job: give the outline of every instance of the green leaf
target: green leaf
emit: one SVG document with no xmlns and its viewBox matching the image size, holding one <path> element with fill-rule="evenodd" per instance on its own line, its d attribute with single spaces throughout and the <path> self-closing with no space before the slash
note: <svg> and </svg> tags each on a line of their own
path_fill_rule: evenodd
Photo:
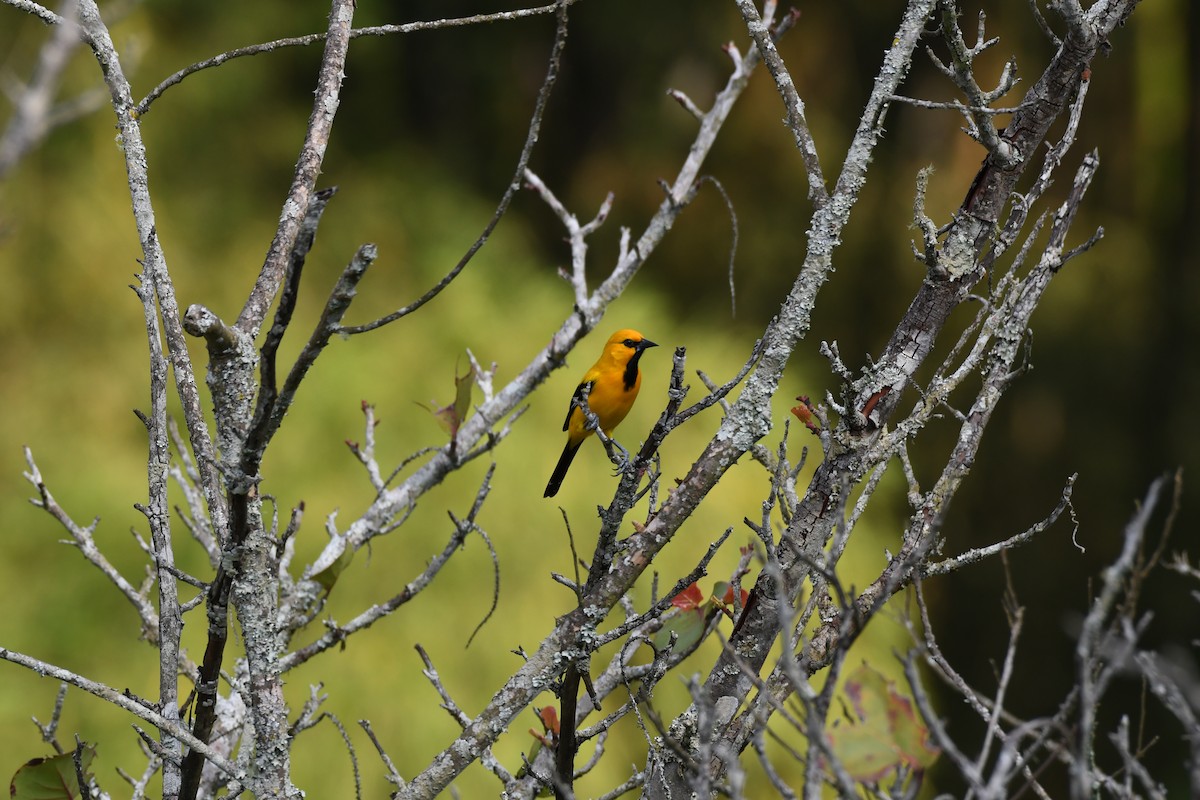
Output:
<svg viewBox="0 0 1200 800">
<path fill-rule="evenodd" d="M 455 375 L 455 401 L 451 404 L 440 408 L 435 407 L 432 413 L 439 424 L 449 435 L 453 439 L 461 426 L 470 410 L 472 390 L 474 385 L 475 375 L 473 370 L 469 370 L 464 376 Z"/>
<path fill-rule="evenodd" d="M 535 738 L 527 756 L 528 763 L 533 763 L 537 757 L 542 747 L 542 741 Z M 519 772 L 517 777 L 523 777 L 527 774 L 527 769 L 523 766 Z"/>
<path fill-rule="evenodd" d="M 339 576 L 350 563 L 355 551 L 349 547 L 345 547 L 340 555 L 329 565 L 313 576 L 313 580 L 317 581 L 327 592 L 331 591 Z"/>
<path fill-rule="evenodd" d="M 76 800 L 80 795 L 73 753 L 70 752 L 46 758 L 34 758 L 19 768 L 10 782 L 10 799 L 15 800 Z M 95 747 L 84 745 L 81 754 L 81 761 L 86 780 L 88 776 L 88 768 L 95 755 Z"/>
<path fill-rule="evenodd" d="M 691 607 L 686 609 L 673 609 L 672 613 L 665 615 L 663 625 L 653 636 L 652 643 L 657 650 L 661 650 L 669 646 L 672 631 L 678 636 L 674 652 L 686 652 L 696 646 L 702 637 L 706 626 L 706 615 L 702 607 Z"/>
<path fill-rule="evenodd" d="M 929 732 L 914 710 L 911 700 L 897 691 L 893 683 L 866 663 L 847 677 L 843 690 L 850 705 L 846 719 L 835 722 L 828 735 L 834 753 L 851 776 L 862 782 L 877 782 L 901 765 L 921 771 L 932 764 L 941 752 L 929 744 Z"/>
</svg>

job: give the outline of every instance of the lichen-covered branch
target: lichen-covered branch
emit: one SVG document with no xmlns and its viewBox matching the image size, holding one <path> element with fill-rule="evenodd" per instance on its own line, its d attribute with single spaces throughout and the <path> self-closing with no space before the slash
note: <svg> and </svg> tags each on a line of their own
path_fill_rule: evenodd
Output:
<svg viewBox="0 0 1200 800">
<path fill-rule="evenodd" d="M 159 623 L 158 613 L 145 593 L 131 584 L 97 547 L 93 534 L 99 522 L 98 517 L 86 526 L 78 524 L 56 501 L 45 482 L 28 446 L 23 450 L 28 470 L 24 476 L 38 491 L 38 497 L 30 500 L 34 505 L 46 511 L 67 531 L 71 538 L 68 543 L 79 549 L 84 558 L 104 574 L 130 602 L 138 613 L 141 620 L 142 634 L 152 642 L 157 642 Z"/>
<path fill-rule="evenodd" d="M 41 676 L 49 677 L 77 687 L 120 708 L 149 723 L 159 730 L 176 738 L 190 748 L 199 752 L 217 768 L 247 785 L 253 785 L 244 771 L 226 759 L 206 743 L 199 740 L 176 721 L 169 720 L 151 706 L 125 692 L 121 692 L 102 683 L 88 679 L 71 671 L 7 648 L 0 647 L 0 659 L 23 666 Z"/>
<path fill-rule="evenodd" d="M 144 510 L 151 530 L 150 543 L 158 586 L 159 606 L 157 641 L 159 652 L 159 699 L 164 717 L 174 722 L 179 721 L 179 700 L 178 681 L 183 621 L 175 572 L 175 559 L 168 501 L 168 481 L 171 458 L 167 426 L 168 372 L 153 294 L 143 285 L 136 290 L 142 303 L 149 350 L 150 382 L 150 412 L 145 417 L 149 446 L 147 466 L 148 502 Z M 177 798 L 180 787 L 180 742 L 162 731 L 163 798 Z"/>
</svg>

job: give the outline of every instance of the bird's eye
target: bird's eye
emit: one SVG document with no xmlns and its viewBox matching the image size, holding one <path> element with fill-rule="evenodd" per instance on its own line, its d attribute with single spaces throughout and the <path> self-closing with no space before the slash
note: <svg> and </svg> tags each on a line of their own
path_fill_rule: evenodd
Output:
<svg viewBox="0 0 1200 800">
<path fill-rule="evenodd" d="M 637 342 L 631 339 L 626 338 L 623 342 L 624 346 L 631 348 L 636 348 Z"/>
</svg>

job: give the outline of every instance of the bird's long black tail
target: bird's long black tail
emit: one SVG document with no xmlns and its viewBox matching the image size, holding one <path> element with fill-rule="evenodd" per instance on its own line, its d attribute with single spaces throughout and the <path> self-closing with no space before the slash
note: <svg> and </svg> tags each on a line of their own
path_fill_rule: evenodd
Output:
<svg viewBox="0 0 1200 800">
<path fill-rule="evenodd" d="M 561 485 L 563 479 L 572 461 L 582 442 L 574 443 L 568 440 L 545 489 L 544 497 L 552 497 L 556 495 Z"/>
</svg>

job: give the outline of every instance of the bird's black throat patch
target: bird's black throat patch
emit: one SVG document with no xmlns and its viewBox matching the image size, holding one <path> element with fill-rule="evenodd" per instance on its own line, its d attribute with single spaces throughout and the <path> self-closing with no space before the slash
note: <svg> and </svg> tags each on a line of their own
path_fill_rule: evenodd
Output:
<svg viewBox="0 0 1200 800">
<path fill-rule="evenodd" d="M 626 366 L 623 375 L 623 382 L 625 391 L 632 390 L 637 380 L 638 374 L 638 363 L 641 356 L 644 351 L 638 348 Z"/>
</svg>

